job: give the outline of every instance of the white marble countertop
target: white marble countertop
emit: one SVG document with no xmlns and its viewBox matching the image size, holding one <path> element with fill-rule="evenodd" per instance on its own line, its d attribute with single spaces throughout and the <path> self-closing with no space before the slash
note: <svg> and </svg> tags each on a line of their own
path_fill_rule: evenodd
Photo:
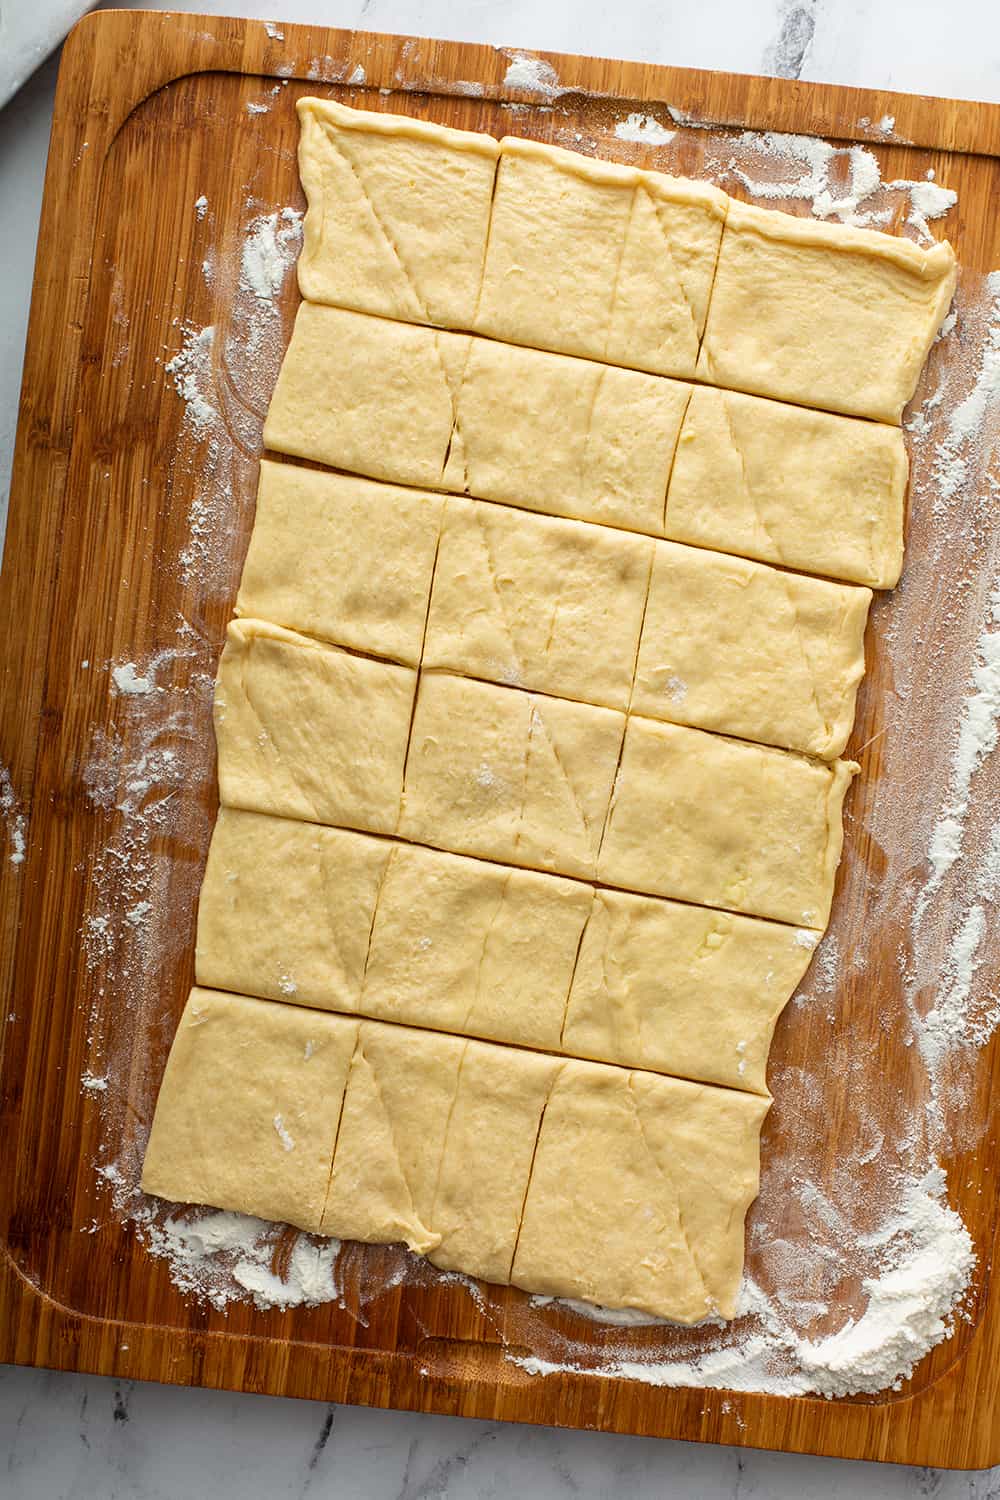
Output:
<svg viewBox="0 0 1000 1500">
<path fill-rule="evenodd" d="M 327 1496 L 350 1500 L 480 1500 L 497 1497 L 663 1500 L 681 1496 L 712 1500 L 924 1496 L 945 1500 L 998 1500 L 1000 1470 L 968 1475 L 394 1413 L 0 1367 L 0 1494 L 7 1500 L 144 1500 Z M 461 8 L 440 0 L 176 0 L 168 7 L 565 51 L 1000 101 L 1000 11 L 995 0 L 772 0 L 618 0 L 470 0 Z M 0 535 L 5 521 L 12 442 L 56 68 L 53 59 L 0 112 L 0 507 Z"/>
</svg>

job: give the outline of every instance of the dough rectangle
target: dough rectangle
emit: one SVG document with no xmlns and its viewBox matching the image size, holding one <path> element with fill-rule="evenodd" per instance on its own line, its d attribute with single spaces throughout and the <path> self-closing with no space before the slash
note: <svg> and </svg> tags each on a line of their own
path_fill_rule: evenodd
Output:
<svg viewBox="0 0 1000 1500">
<path fill-rule="evenodd" d="M 299 169 L 308 204 L 303 226 L 304 243 L 297 267 L 302 297 L 393 318 L 457 328 L 470 328 L 478 298 L 499 146 L 492 136 L 449 128 L 405 116 L 355 110 L 331 100 L 304 97 L 297 106 L 300 124 Z"/>
<path fill-rule="evenodd" d="M 442 496 L 383 485 L 365 479 L 262 460 L 255 519 L 236 604 L 236 616 L 266 620 L 359 651 L 415 666 L 419 662 L 443 504 Z"/>
<path fill-rule="evenodd" d="M 604 527 L 520 513 L 512 508 L 456 499 L 447 500 L 427 625 L 424 665 L 617 709 L 628 707 L 653 552 L 652 541 Z"/>
<path fill-rule="evenodd" d="M 594 876 L 606 812 L 620 752 L 626 717 L 614 711 L 426 671 L 418 689 L 399 832 L 404 838 L 463 853 L 572 876 Z"/>
<path fill-rule="evenodd" d="M 946 241 L 924 250 L 906 239 L 873 231 L 803 219 L 730 200 L 698 365 L 700 377 L 717 385 L 895 424 L 912 396 L 932 343 L 947 312 L 956 284 L 956 257 Z"/>
<path fill-rule="evenodd" d="M 878 588 L 893 588 L 902 568 L 907 459 L 901 430 L 881 424 L 701 385 L 693 390 L 678 443 L 668 493 L 665 532 L 669 538 Z"/>
<path fill-rule="evenodd" d="M 496 338 L 670 375 L 694 375 L 727 201 L 724 194 L 707 184 L 687 182 L 527 140 L 503 139 L 475 328 Z"/>
<path fill-rule="evenodd" d="M 856 768 L 852 762 L 819 763 L 788 751 L 725 738 L 695 729 L 633 717 L 628 722 L 614 796 L 598 863 L 598 879 L 615 886 L 746 913 L 820 930 L 826 927 L 842 845 L 842 802 Z"/>
<path fill-rule="evenodd" d="M 854 722 L 857 689 L 864 672 L 864 632 L 872 593 L 867 589 L 824 581 L 697 548 L 657 542 L 638 655 L 632 709 L 640 715 L 703 728 L 832 759 L 843 751 Z"/>
<path fill-rule="evenodd" d="M 225 805 L 334 825 L 345 824 L 387 834 L 396 829 L 417 673 L 409 668 L 367 659 L 254 619 L 231 622 L 219 667 L 215 698 L 215 721 L 221 802 Z"/>
</svg>

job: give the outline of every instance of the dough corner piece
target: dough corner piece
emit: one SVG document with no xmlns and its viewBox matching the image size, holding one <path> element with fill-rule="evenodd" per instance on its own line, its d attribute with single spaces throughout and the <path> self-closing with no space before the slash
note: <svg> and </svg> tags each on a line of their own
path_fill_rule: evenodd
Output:
<svg viewBox="0 0 1000 1500">
<path fill-rule="evenodd" d="M 731 200 L 697 369 L 702 377 L 720 386 L 898 425 L 949 306 L 958 277 L 954 251 L 946 240 L 925 249 L 904 238 L 851 226 L 813 221 Z"/>
<path fill-rule="evenodd" d="M 542 1119 L 511 1277 L 513 1283 L 536 1293 L 579 1298 L 613 1308 L 638 1308 L 688 1325 L 712 1315 L 734 1316 L 743 1267 L 745 1215 L 759 1188 L 759 1133 L 771 1099 L 664 1077 L 573 1061 L 562 1067 Z"/>
<path fill-rule="evenodd" d="M 191 992 L 172 1045 L 157 1104 L 141 1177 L 142 1191 L 173 1201 L 198 1203 L 290 1223 L 313 1233 L 320 1230 L 342 1097 L 358 1031 L 358 1021 L 196 987 Z"/>
<path fill-rule="evenodd" d="M 300 289 L 304 298 L 388 317 L 446 327 L 470 327 L 478 293 L 491 208 L 498 142 L 489 135 L 457 130 L 408 116 L 356 110 L 329 100 L 307 97 L 297 102 L 300 125 L 299 166 L 308 206 L 303 228 L 304 240 L 298 267 Z"/>
</svg>

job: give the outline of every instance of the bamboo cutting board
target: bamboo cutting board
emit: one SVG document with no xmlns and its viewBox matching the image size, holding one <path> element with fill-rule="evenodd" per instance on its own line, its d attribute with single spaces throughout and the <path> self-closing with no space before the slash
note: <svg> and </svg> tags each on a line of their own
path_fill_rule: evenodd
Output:
<svg viewBox="0 0 1000 1500">
<path fill-rule="evenodd" d="M 225 442 L 199 431 L 197 405 L 176 399 L 196 353 L 189 332 L 225 315 L 226 268 L 205 262 L 202 222 L 210 214 L 215 244 L 236 244 L 254 215 L 301 203 L 294 161 L 296 97 L 318 91 L 363 107 L 399 109 L 463 128 L 584 141 L 632 111 L 713 124 L 678 131 L 672 167 L 698 176 L 710 144 L 734 129 L 778 130 L 873 143 L 868 121 L 895 116 L 895 133 L 878 147 L 885 179 L 936 176 L 960 194 L 948 231 L 969 276 L 1000 266 L 1000 108 L 554 55 L 533 66 L 533 89 L 504 84 L 512 54 L 480 47 L 191 16 L 106 11 L 83 22 L 67 44 L 59 79 L 33 298 L 0 604 L 3 687 L 0 758 L 12 776 L 8 812 L 23 811 L 26 858 L 2 863 L 2 1229 L 0 1358 L 20 1363 L 384 1406 L 945 1466 L 980 1467 L 1000 1459 L 1000 1293 L 989 1277 L 997 1220 L 991 1080 L 1000 1062 L 993 1042 L 974 1058 L 969 1108 L 978 1132 L 948 1158 L 950 1186 L 980 1258 L 968 1315 L 899 1391 L 839 1401 L 657 1387 L 582 1370 L 534 1378 L 508 1356 L 534 1354 L 520 1292 L 492 1288 L 482 1302 L 432 1272 L 395 1284 L 386 1250 L 355 1251 L 370 1286 L 386 1285 L 363 1310 L 331 1304 L 282 1312 L 238 1304 L 224 1314 L 184 1296 L 109 1207 L 96 1167 L 140 1147 L 174 1026 L 192 977 L 195 904 L 215 799 L 207 694 L 252 522 L 259 398 L 248 368 L 217 371 L 226 394 Z M 909 1075 L 877 1025 L 878 985 L 891 986 L 897 929 L 873 937 L 868 973 L 843 984 L 830 1019 L 791 1006 L 775 1040 L 775 1065 L 809 1067 L 849 1027 L 906 1094 Z M 838 901 L 845 942 L 860 942 L 867 882 L 883 880 L 892 858 L 868 836 L 856 803 Z M 880 648 L 886 600 L 876 607 L 867 678 L 851 753 L 863 755 L 862 789 L 884 774 L 879 705 L 893 686 Z M 130 890 L 157 939 L 142 952 L 103 928 L 98 896 Z M 265 353 L 242 347 L 247 366 L 281 352 L 297 297 L 288 276 Z M 131 780 L 144 696 L 163 706 L 140 785 Z M 112 662 L 153 662 L 146 694 L 110 690 Z M 828 1102 L 830 1151 L 849 1122 L 850 1100 L 834 1089 Z M 126 815 L 144 818 L 147 840 L 132 848 L 114 832 Z M 114 1066 L 81 1092 L 98 1038 Z M 778 1099 L 764 1152 L 779 1157 L 785 1128 Z M 647 161 L 645 145 L 621 144 L 621 159 Z M 623 1334 L 590 1329 L 594 1347 Z M 155 798 L 175 803 L 171 817 L 157 817 Z"/>
</svg>

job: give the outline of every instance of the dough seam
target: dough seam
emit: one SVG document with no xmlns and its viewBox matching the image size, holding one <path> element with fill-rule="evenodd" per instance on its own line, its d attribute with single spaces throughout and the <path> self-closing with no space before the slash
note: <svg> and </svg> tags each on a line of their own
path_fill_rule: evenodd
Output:
<svg viewBox="0 0 1000 1500">
<path fill-rule="evenodd" d="M 427 599 L 417 663 L 415 669 L 415 678 L 403 765 L 400 784 L 400 795 L 397 816 L 397 830 L 403 816 L 406 798 L 406 784 L 417 706 L 423 673 L 423 661 L 433 593 L 444 525 L 446 504 L 442 504 L 439 516 L 438 528 L 427 593 Z"/>
<path fill-rule="evenodd" d="M 506 1280 L 509 1285 L 512 1281 L 528 1198 L 535 1167 L 543 1127 L 548 1107 L 554 1090 L 565 1068 L 566 1059 L 562 1059 L 549 1081 L 539 1118 L 523 1194 L 516 1233 Z"/>
<path fill-rule="evenodd" d="M 629 1069 L 626 1087 L 627 1096 L 648 1159 L 657 1175 L 668 1185 L 675 1205 L 678 1227 L 692 1267 L 705 1297 L 706 1312 L 711 1311 L 711 1300 L 705 1278 L 685 1225 L 680 1193 L 668 1166 L 664 1165 L 650 1143 L 639 1105 L 635 1095 L 634 1070 Z"/>
<path fill-rule="evenodd" d="M 485 237 L 483 243 L 483 252 L 474 308 L 471 321 L 474 329 L 478 324 L 487 261 L 489 256 L 494 220 L 494 211 L 497 193 L 501 160 L 503 153 L 503 141 L 499 141 L 495 159 Z"/>
<path fill-rule="evenodd" d="M 344 1085 L 341 1097 L 327 1177 L 327 1182 L 319 1220 L 320 1226 L 325 1222 L 330 1196 L 332 1191 L 334 1168 L 341 1131 L 350 1076 L 356 1055 L 360 1046 L 361 1025 L 355 1016 L 357 1028 L 354 1044 L 344 1077 Z M 220 990 L 219 993 L 231 993 Z"/>
<path fill-rule="evenodd" d="M 582 924 L 576 948 L 564 1002 L 559 1034 L 559 1047 L 561 1055 L 565 1055 L 564 1048 L 564 1041 L 569 1012 L 569 1008 L 580 959 L 585 939 L 597 902 L 597 889 L 592 887 L 592 893 L 590 907 Z"/>
</svg>

